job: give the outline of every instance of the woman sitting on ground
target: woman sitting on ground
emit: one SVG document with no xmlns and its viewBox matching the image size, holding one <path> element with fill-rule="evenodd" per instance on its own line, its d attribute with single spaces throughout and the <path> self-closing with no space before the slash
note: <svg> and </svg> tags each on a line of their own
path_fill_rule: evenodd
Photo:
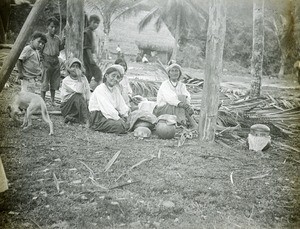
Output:
<svg viewBox="0 0 300 229">
<path fill-rule="evenodd" d="M 119 65 L 112 65 L 106 69 L 103 79 L 103 83 L 96 87 L 96 88 L 92 94 L 89 102 L 90 120 L 90 128 L 94 130 L 103 132 L 120 134 L 121 133 L 126 133 L 128 126 L 126 122 L 128 116 L 129 108 L 126 104 L 121 94 L 118 84 L 122 80 L 124 73 L 124 68 Z"/>
<path fill-rule="evenodd" d="M 69 75 L 63 79 L 62 83 L 61 92 L 61 113 L 65 120 L 65 123 L 69 122 L 74 123 L 84 123 L 88 122 L 88 113 L 89 115 L 87 104 L 88 106 L 88 101 L 90 97 L 90 88 L 88 82 L 86 78 L 82 73 L 82 64 L 79 59 L 73 57 L 67 64 L 67 71 Z"/>
<path fill-rule="evenodd" d="M 179 80 L 182 74 L 182 70 L 179 64 L 173 63 L 166 69 L 168 74 L 169 79 L 163 82 L 160 87 L 158 91 L 157 98 L 157 105 L 153 112 L 157 117 L 164 114 L 176 115 L 177 119 L 177 123 L 186 126 L 188 125 L 192 128 L 196 128 L 196 123 L 192 116 L 194 112 L 190 105 L 191 96 L 190 95 L 186 88 L 186 85 Z"/>
<path fill-rule="evenodd" d="M 121 65 L 124 69 L 124 74 L 123 78 L 120 82 L 119 84 L 121 93 L 123 97 L 126 104 L 130 107 L 130 103 L 132 96 L 132 90 L 130 86 L 128 77 L 126 76 L 127 68 L 127 64 L 125 60 L 120 58 L 115 61 L 115 64 Z"/>
</svg>

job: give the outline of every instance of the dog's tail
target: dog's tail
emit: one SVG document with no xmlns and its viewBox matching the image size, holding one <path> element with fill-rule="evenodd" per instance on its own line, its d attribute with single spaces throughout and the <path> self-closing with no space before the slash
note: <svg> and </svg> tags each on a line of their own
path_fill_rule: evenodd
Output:
<svg viewBox="0 0 300 229">
<path fill-rule="evenodd" d="M 49 124 L 50 130 L 50 135 L 54 134 L 53 133 L 53 124 L 51 120 L 48 112 L 46 106 L 47 105 L 43 102 L 42 104 L 41 102 L 41 111 L 42 117 L 45 122 Z"/>
</svg>

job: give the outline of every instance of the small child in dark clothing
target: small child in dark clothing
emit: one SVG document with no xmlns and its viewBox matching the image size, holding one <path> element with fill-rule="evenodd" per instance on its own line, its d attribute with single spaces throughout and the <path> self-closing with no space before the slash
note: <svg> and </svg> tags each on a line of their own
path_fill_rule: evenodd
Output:
<svg viewBox="0 0 300 229">
<path fill-rule="evenodd" d="M 47 20 L 47 28 L 48 32 L 46 33 L 47 43 L 46 43 L 42 53 L 43 57 L 43 70 L 41 90 L 41 96 L 45 101 L 45 95 L 48 90 L 50 85 L 51 103 L 55 107 L 55 91 L 59 89 L 60 83 L 60 65 L 58 57 L 61 50 L 64 49 L 65 39 L 61 40 L 56 34 L 57 29 L 59 25 L 59 21 L 54 17 L 52 17 Z"/>
<path fill-rule="evenodd" d="M 83 60 L 86 71 L 86 76 L 88 80 L 90 83 L 93 76 L 95 80 L 97 85 L 99 84 L 102 79 L 102 73 L 100 69 L 97 65 L 93 57 L 95 46 L 93 36 L 93 31 L 98 27 L 100 22 L 100 18 L 96 15 L 91 15 L 89 21 L 89 26 L 85 29 L 84 34 L 83 55 Z"/>
</svg>

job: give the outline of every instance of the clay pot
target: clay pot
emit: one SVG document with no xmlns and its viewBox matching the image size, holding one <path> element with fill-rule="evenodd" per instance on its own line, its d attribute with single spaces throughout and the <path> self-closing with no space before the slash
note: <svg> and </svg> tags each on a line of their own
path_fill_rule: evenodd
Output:
<svg viewBox="0 0 300 229">
<path fill-rule="evenodd" d="M 160 120 L 156 125 L 156 134 L 157 134 L 159 138 L 165 139 L 169 139 L 174 138 L 176 130 L 176 128 L 174 124 L 166 124 L 168 123 L 164 120 Z"/>
</svg>

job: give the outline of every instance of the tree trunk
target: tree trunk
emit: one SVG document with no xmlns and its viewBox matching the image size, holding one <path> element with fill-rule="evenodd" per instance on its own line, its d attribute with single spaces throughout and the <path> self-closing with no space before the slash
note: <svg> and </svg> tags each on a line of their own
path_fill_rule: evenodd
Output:
<svg viewBox="0 0 300 229">
<path fill-rule="evenodd" d="M 282 51 L 280 63 L 280 69 L 278 75 L 279 78 L 283 78 L 285 70 L 286 55 L 287 57 L 286 53 L 284 53 L 283 49 Z"/>
<path fill-rule="evenodd" d="M 60 24 L 59 25 L 59 37 L 62 38 L 62 21 L 61 6 L 61 2 L 62 1 L 58 0 L 58 5 L 59 19 Z"/>
<path fill-rule="evenodd" d="M 252 78 L 250 96 L 252 97 L 256 97 L 260 96 L 261 90 L 262 69 L 263 65 L 264 42 L 264 0 L 254 0 L 253 5 L 253 47 L 252 51 L 251 68 L 251 72 Z"/>
<path fill-rule="evenodd" d="M 110 26 L 110 22 L 106 19 L 104 17 L 103 21 L 104 19 L 103 23 L 104 39 L 103 49 L 106 54 L 105 58 L 108 59 L 109 59 L 110 54 L 109 53 L 109 40 Z"/>
<path fill-rule="evenodd" d="M 181 19 L 180 10 L 179 13 L 176 18 L 176 23 L 175 34 L 175 38 L 173 50 L 171 59 L 174 60 L 176 60 L 178 51 L 178 42 L 180 34 L 180 21 Z"/>
<path fill-rule="evenodd" d="M 32 34 L 35 27 L 35 25 L 40 15 L 40 14 L 48 3 L 48 1 L 46 0 L 37 0 L 31 10 L 13 46 L 9 54 L 5 59 L 1 69 L 0 72 L 0 92 L 1 92 L 13 69 L 25 45 L 29 38 Z"/>
<path fill-rule="evenodd" d="M 66 36 L 66 59 L 70 58 L 75 57 L 82 61 L 83 55 L 83 44 L 84 22 L 84 1 L 82 0 L 68 0 L 67 3 L 67 15 Z"/>
<path fill-rule="evenodd" d="M 220 84 L 219 79 L 222 73 L 222 64 L 223 52 L 226 28 L 226 15 L 225 0 L 211 0 L 209 10 L 209 22 L 207 34 L 206 53 L 205 78 L 204 82 L 203 97 L 201 105 L 201 110 L 199 124 L 199 135 L 200 141 L 206 141 L 210 142 L 214 141 L 216 127 L 216 123 L 218 111 L 219 97 L 219 90 Z"/>
</svg>

